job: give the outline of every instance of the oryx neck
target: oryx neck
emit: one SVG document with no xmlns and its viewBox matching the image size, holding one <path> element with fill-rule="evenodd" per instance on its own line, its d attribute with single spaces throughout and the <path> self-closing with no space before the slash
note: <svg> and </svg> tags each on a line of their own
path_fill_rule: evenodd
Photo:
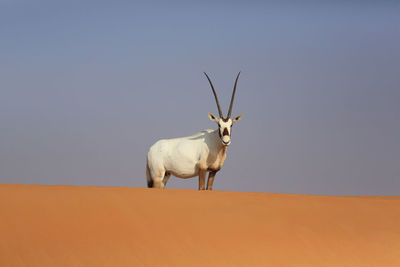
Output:
<svg viewBox="0 0 400 267">
<path fill-rule="evenodd" d="M 227 146 L 223 145 L 221 140 L 220 133 L 219 129 L 217 129 L 213 131 L 214 139 L 215 144 L 218 151 L 219 152 L 226 152 L 227 148 Z"/>
</svg>

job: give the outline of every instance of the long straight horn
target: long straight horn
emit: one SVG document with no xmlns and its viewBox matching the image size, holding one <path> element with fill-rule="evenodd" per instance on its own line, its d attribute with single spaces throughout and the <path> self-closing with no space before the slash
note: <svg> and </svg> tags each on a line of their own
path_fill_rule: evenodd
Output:
<svg viewBox="0 0 400 267">
<path fill-rule="evenodd" d="M 235 93 L 238 80 L 240 73 L 241 72 L 239 72 L 236 78 L 233 91 L 232 95 L 229 109 L 228 113 L 227 118 L 230 118 L 231 117 L 231 113 L 234 100 Z"/>
<path fill-rule="evenodd" d="M 212 89 L 213 93 L 215 97 L 216 103 L 217 105 L 220 118 L 223 118 L 223 116 L 219 103 L 215 90 L 211 81 L 208 75 L 204 72 L 204 73 L 206 76 L 209 82 Z"/>
</svg>

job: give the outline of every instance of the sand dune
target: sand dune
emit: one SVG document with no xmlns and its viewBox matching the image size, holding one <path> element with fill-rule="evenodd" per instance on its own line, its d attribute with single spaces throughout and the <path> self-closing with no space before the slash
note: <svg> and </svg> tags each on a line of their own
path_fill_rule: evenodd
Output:
<svg viewBox="0 0 400 267">
<path fill-rule="evenodd" d="M 72 186 L 0 185 L 0 266 L 219 266 L 400 266 L 400 197 L 337 197 L 212 191 L 202 192 L 189 190 Z"/>
</svg>

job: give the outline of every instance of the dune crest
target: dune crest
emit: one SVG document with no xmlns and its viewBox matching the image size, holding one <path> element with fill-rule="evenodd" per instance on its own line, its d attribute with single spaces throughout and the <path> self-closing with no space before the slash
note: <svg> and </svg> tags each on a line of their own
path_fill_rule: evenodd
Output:
<svg viewBox="0 0 400 267">
<path fill-rule="evenodd" d="M 210 192 L 187 190 L 81 186 L 4 185 L 0 187 L 0 266 L 219 266 L 400 266 L 400 197 L 339 197 L 215 191 Z"/>
</svg>

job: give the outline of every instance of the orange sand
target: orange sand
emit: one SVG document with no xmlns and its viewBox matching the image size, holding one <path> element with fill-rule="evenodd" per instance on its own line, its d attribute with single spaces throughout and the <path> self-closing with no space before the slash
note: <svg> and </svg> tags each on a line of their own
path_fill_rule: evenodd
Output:
<svg viewBox="0 0 400 267">
<path fill-rule="evenodd" d="M 71 186 L 0 185 L 0 266 L 220 266 L 400 266 L 400 197 L 338 197 L 213 191 L 203 192 L 188 190 Z"/>
</svg>

